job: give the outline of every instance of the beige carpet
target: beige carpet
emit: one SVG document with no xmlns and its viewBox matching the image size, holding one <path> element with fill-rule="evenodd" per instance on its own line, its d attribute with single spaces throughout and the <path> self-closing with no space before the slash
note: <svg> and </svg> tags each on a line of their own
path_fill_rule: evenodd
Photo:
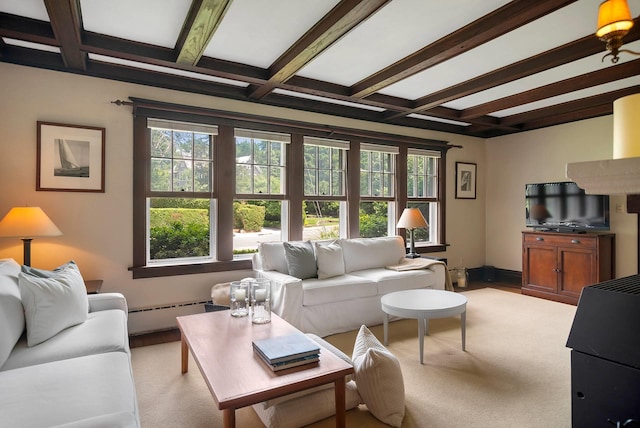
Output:
<svg viewBox="0 0 640 428">
<path fill-rule="evenodd" d="M 389 349 L 400 359 L 405 384 L 406 412 L 402 427 L 547 427 L 551 428 L 570 427 L 570 351 L 565 345 L 575 311 L 573 306 L 494 289 L 480 289 L 463 293 L 469 298 L 467 313 L 467 352 L 461 350 L 459 318 L 435 319 L 430 322 L 431 335 L 425 338 L 424 366 L 419 363 L 416 320 L 403 320 L 390 323 Z M 142 425 L 148 427 L 222 427 L 221 413 L 217 408 L 194 362 L 190 362 L 190 372 L 184 376 L 180 374 L 180 342 L 164 344 L 133 349 L 132 358 Z M 347 412 L 347 427 L 385 427 L 367 411 L 365 406 Z M 251 407 L 236 411 L 238 427 L 263 427 Z M 351 355 L 356 331 L 327 337 L 329 341 Z M 333 418 L 311 425 L 315 428 L 335 427 Z M 382 340 L 382 325 L 370 329 Z"/>
</svg>

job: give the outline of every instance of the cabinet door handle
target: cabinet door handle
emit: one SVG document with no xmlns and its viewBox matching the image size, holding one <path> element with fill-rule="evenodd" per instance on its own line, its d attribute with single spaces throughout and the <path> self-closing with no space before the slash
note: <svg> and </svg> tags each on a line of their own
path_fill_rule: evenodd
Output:
<svg viewBox="0 0 640 428">
<path fill-rule="evenodd" d="M 572 238 L 571 243 L 575 244 L 579 244 L 581 243 L 579 239 L 573 239 Z"/>
<path fill-rule="evenodd" d="M 539 241 L 544 241 L 544 238 L 542 237 L 536 237 L 536 240 Z"/>
</svg>

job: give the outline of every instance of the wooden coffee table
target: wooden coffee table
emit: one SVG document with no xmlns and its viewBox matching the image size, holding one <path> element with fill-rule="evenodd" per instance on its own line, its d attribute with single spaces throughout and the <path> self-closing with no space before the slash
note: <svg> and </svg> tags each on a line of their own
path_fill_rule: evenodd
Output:
<svg viewBox="0 0 640 428">
<path fill-rule="evenodd" d="M 449 291 L 425 289 L 416 289 L 394 292 L 384 295 L 381 299 L 381 303 L 384 314 L 383 322 L 384 332 L 384 345 L 388 344 L 388 328 L 389 314 L 405 318 L 413 318 L 418 319 L 418 326 L 420 363 L 423 364 L 424 335 L 428 333 L 428 322 L 430 318 L 442 318 L 454 316 L 460 314 L 461 320 L 462 350 L 465 351 L 466 329 L 466 310 L 467 298 L 460 294 Z"/>
<path fill-rule="evenodd" d="M 321 347 L 320 362 L 307 368 L 298 367 L 274 373 L 255 355 L 252 346 L 252 340 L 295 333 L 297 329 L 273 313 L 270 324 L 253 325 L 249 317 L 237 318 L 231 317 L 229 311 L 221 311 L 177 317 L 177 321 L 181 332 L 182 373 L 188 372 L 188 354 L 190 350 L 211 393 L 219 409 L 223 411 L 224 427 L 235 427 L 235 410 L 281 396 L 332 382 L 335 383 L 336 427 L 345 427 L 345 376 L 354 372 L 352 366 L 328 350 Z"/>
</svg>

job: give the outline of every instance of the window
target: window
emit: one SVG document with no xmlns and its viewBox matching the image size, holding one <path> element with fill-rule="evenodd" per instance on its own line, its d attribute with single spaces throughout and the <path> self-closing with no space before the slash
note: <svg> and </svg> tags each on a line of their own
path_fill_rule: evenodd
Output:
<svg viewBox="0 0 640 428">
<path fill-rule="evenodd" d="M 240 129 L 235 131 L 236 163 L 236 195 L 284 195 L 286 182 L 285 178 L 286 170 L 285 144 L 290 143 L 290 136 L 286 134 L 253 131 Z"/>
<path fill-rule="evenodd" d="M 407 206 L 411 208 L 419 208 L 429 225 L 429 228 L 419 229 L 415 229 L 414 236 L 416 246 L 420 246 L 438 244 L 439 236 L 439 196 L 438 175 L 439 177 L 438 165 L 441 152 L 417 149 L 409 149 L 407 157 Z"/>
<path fill-rule="evenodd" d="M 360 221 L 359 229 L 361 237 L 372 237 L 387 236 L 395 234 L 395 169 L 396 159 L 399 151 L 397 147 L 369 144 L 362 144 L 360 154 L 360 196 L 361 200 L 359 208 L 360 213 L 359 217 Z"/>
<path fill-rule="evenodd" d="M 348 141 L 309 137 L 304 137 L 304 226 L 303 239 L 328 239 L 346 237 L 347 226 L 346 183 L 347 151 L 349 147 Z"/>
<path fill-rule="evenodd" d="M 288 134 L 241 129 L 235 129 L 235 151 L 236 199 L 233 204 L 234 224 L 233 249 L 235 257 L 257 252 L 259 242 L 287 240 L 282 234 L 286 227 L 286 216 L 283 209 L 283 200 L 286 188 L 286 145 L 292 140 Z"/>
<path fill-rule="evenodd" d="M 362 143 L 360 139 L 367 131 L 336 130 L 329 139 L 317 126 L 306 127 L 300 123 L 227 112 L 222 116 L 213 110 L 134 99 L 133 204 L 133 278 L 145 278 L 200 273 L 251 269 L 250 253 L 255 251 L 259 242 L 360 236 L 370 237 L 394 234 L 398 205 L 419 206 L 430 224 L 429 231 L 416 231 L 421 252 L 444 251 L 445 245 L 442 216 L 444 211 L 442 167 L 447 149 L 446 142 L 419 140 L 420 150 L 406 149 L 420 139 L 395 136 L 386 144 Z M 369 132 L 373 142 L 390 136 Z M 358 156 L 350 150 L 359 145 Z"/>
<path fill-rule="evenodd" d="M 197 260 L 213 260 L 215 256 L 215 246 L 211 245 L 213 226 L 215 222 L 214 210 L 215 201 L 212 197 L 213 179 L 213 147 L 218 127 L 153 119 L 146 121 L 150 132 L 150 176 L 147 203 L 147 263 L 178 262 L 185 262 Z"/>
</svg>

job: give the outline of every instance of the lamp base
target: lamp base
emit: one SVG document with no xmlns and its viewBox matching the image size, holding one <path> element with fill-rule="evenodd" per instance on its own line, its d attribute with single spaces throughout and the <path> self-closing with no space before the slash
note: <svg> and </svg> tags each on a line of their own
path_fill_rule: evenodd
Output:
<svg viewBox="0 0 640 428">
<path fill-rule="evenodd" d="M 421 256 L 421 254 L 419 253 L 415 253 L 415 252 L 413 253 L 407 253 L 405 257 L 406 258 L 414 259 L 416 258 L 420 258 Z"/>
</svg>

